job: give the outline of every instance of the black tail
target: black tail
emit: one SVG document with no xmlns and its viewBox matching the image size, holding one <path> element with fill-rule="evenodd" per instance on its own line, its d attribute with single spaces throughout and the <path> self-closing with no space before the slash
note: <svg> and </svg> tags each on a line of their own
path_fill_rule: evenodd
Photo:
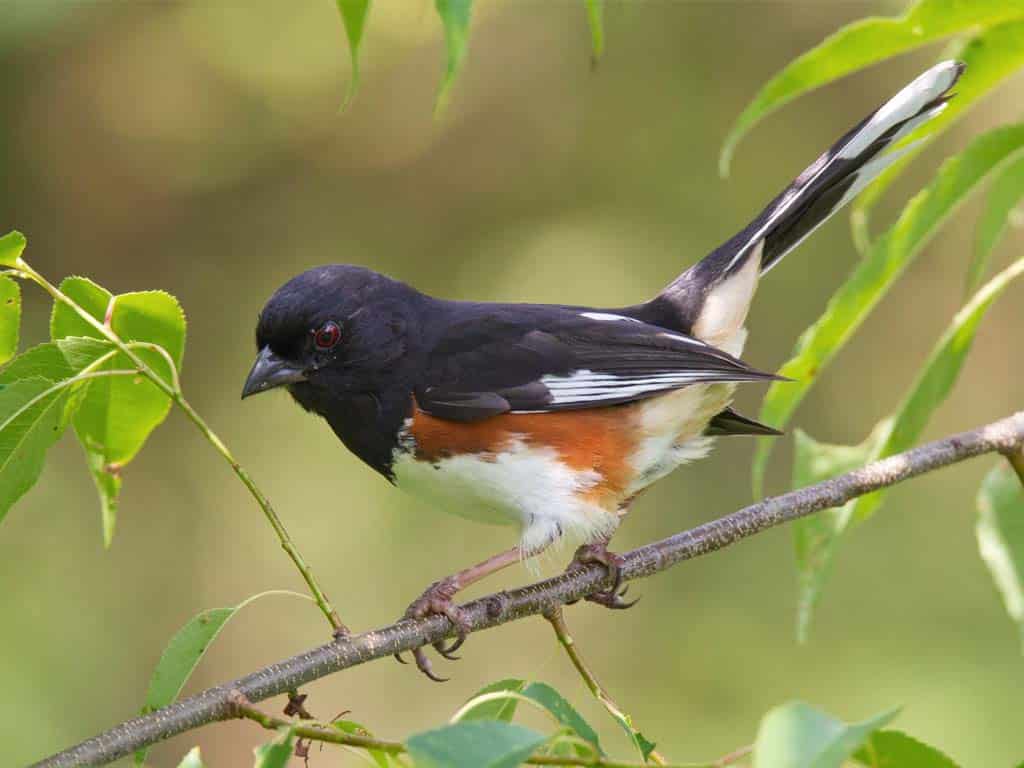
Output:
<svg viewBox="0 0 1024 768">
<path fill-rule="evenodd" d="M 764 273 L 851 199 L 910 147 L 884 154 L 885 150 L 943 110 L 951 96 L 949 92 L 965 68 L 961 62 L 945 61 L 926 71 L 841 138 L 802 173 L 746 227 L 683 273 L 651 303 L 650 308 L 660 315 L 672 313 L 682 330 L 693 332 L 699 330 L 702 312 L 711 294 L 744 269 L 752 257 L 760 260 L 759 271 Z M 721 300 L 713 303 L 751 301 L 757 273 L 747 269 L 749 287 L 739 286 L 722 292 Z M 746 306 L 736 306 L 729 315 L 739 315 L 739 328 L 746 314 Z M 724 335 L 720 333 L 696 333 L 700 337 Z"/>
</svg>

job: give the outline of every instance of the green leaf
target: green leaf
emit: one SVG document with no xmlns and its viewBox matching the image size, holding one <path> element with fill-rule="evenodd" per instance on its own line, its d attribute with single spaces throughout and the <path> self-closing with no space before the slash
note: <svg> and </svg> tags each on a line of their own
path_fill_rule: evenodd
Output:
<svg viewBox="0 0 1024 768">
<path fill-rule="evenodd" d="M 256 594 L 232 607 L 209 609 L 201 612 L 184 625 L 171 639 L 164 650 L 152 674 L 142 713 L 147 714 L 167 705 L 175 700 L 210 645 L 216 638 L 227 622 L 240 610 L 256 600 L 269 595 L 290 595 L 309 599 L 305 595 L 281 590 L 275 590 Z M 149 748 L 136 751 L 134 760 L 136 767 L 144 764 Z"/>
<path fill-rule="evenodd" d="M 500 721 L 481 721 L 461 722 L 414 735 L 407 740 L 406 746 L 417 768 L 512 768 L 519 765 L 547 740 L 543 735 L 524 727 Z"/>
<path fill-rule="evenodd" d="M 370 0 L 336 0 L 348 40 L 351 59 L 351 76 L 348 89 L 342 109 L 346 108 L 355 94 L 358 85 L 359 75 L 359 51 L 366 18 L 370 4 Z"/>
<path fill-rule="evenodd" d="M 371 737 L 374 736 L 370 731 L 360 724 L 352 721 L 344 720 L 335 720 L 330 725 L 347 734 Z M 387 753 L 380 749 L 368 748 L 364 751 L 379 768 L 388 768 L 392 765 L 390 759 Z"/>
<path fill-rule="evenodd" d="M 544 683 L 536 682 L 530 684 L 522 691 L 523 695 L 539 703 L 546 709 L 561 723 L 589 743 L 593 745 L 599 754 L 603 754 L 598 735 L 594 730 L 571 704 L 551 686 Z"/>
<path fill-rule="evenodd" d="M 63 433 L 68 423 L 69 388 L 56 388 L 53 381 L 38 377 L 32 377 L 0 385 L 0 522 L 4 518 L 10 507 L 36 483 L 42 470 L 47 449 L 55 443 Z"/>
<path fill-rule="evenodd" d="M 204 768 L 201 758 L 200 752 L 200 748 L 197 746 L 192 748 L 179 764 L 177 768 Z"/>
<path fill-rule="evenodd" d="M 113 378 L 94 382 L 75 420 L 76 431 L 87 449 L 102 452 L 106 464 L 123 465 L 134 457 L 150 433 L 166 416 L 171 404 L 167 396 L 142 376 L 135 378 Z M 125 342 L 136 341 L 158 344 L 168 351 L 176 366 L 180 369 L 185 337 L 185 318 L 176 300 L 165 292 L 154 291 L 125 294 L 115 297 L 87 279 L 74 277 L 61 282 L 61 290 L 98 320 L 103 321 L 109 313 L 109 325 Z M 102 338 L 101 334 L 64 304 L 57 302 L 51 321 L 51 336 L 55 341 L 70 336 Z M 158 352 L 140 348 L 135 353 L 167 381 L 172 378 L 168 364 Z M 120 354 L 104 367 L 125 369 L 134 367 L 125 356 Z"/>
<path fill-rule="evenodd" d="M 472 0 L 435 0 L 435 6 L 443 25 L 446 44 L 446 68 L 435 106 L 435 114 L 442 112 L 447 104 L 450 89 L 462 64 L 467 48 L 472 4 Z"/>
<path fill-rule="evenodd" d="M 945 400 L 957 379 L 980 322 L 989 308 L 1012 281 L 1024 274 L 1024 257 L 990 280 L 955 316 L 919 373 L 915 382 L 892 418 L 878 425 L 868 440 L 849 455 L 852 460 L 861 452 L 859 464 L 881 459 L 912 447 L 917 441 L 932 414 Z M 798 618 L 798 638 L 805 639 L 812 609 L 827 577 L 840 537 L 851 524 L 864 521 L 878 509 L 887 491 L 883 489 L 857 498 L 837 510 L 827 510 L 818 521 L 802 521 L 796 525 L 798 570 L 800 583 Z"/>
<path fill-rule="evenodd" d="M 1007 462 L 1001 462 L 986 475 L 977 496 L 978 516 L 976 531 L 980 553 L 991 574 L 1011 619 L 1017 624 L 1024 650 L 1024 487 Z"/>
<path fill-rule="evenodd" d="M 727 177 L 732 156 L 739 141 L 762 118 L 798 96 L 879 61 L 966 30 L 993 25 L 1024 16 L 1024 0 L 918 0 L 900 17 L 870 17 L 847 25 L 793 61 L 763 86 L 737 120 L 724 142 L 719 163 L 721 175 Z"/>
<path fill-rule="evenodd" d="M 12 231 L 0 237 L 0 266 L 5 267 L 17 267 L 21 255 L 27 244 L 26 238 L 19 231 Z"/>
<path fill-rule="evenodd" d="M 761 721 L 753 750 L 753 768 L 839 768 L 866 740 L 871 734 L 892 720 L 899 710 L 894 709 L 860 723 L 847 724 L 813 708 L 802 702 L 791 702 L 770 710 Z"/>
<path fill-rule="evenodd" d="M 947 756 L 938 750 L 915 739 L 900 731 L 892 730 L 881 730 L 872 734 L 864 745 L 854 754 L 853 759 L 868 768 L 958 768 L 957 764 Z"/>
<path fill-rule="evenodd" d="M 528 683 L 520 679 L 505 679 L 484 687 L 473 696 L 460 710 L 459 721 L 494 720 L 510 722 L 514 716 L 519 698 L 530 699 L 549 713 L 559 723 L 568 728 L 578 736 L 594 746 L 598 753 L 603 754 L 598 735 L 573 706 L 556 690 L 548 684 L 539 682 Z M 508 694 L 505 698 L 495 696 L 499 694 Z"/>
<path fill-rule="evenodd" d="M 925 363 L 910 391 L 898 408 L 890 430 L 881 444 L 876 447 L 870 459 L 874 461 L 910 448 L 916 443 L 933 413 L 949 394 L 958 377 L 982 319 L 995 301 L 1012 282 L 1024 273 L 1024 258 L 1021 258 L 994 277 L 957 313 Z M 849 517 L 856 522 L 866 521 L 878 508 L 888 490 L 883 489 L 857 498 L 849 504 Z"/>
<path fill-rule="evenodd" d="M 31 348 L 13 360 L 0 371 L 0 383 L 10 383 L 24 378 L 41 377 L 55 382 L 70 378 L 114 348 L 109 342 L 79 337 L 70 337 L 55 343 L 44 343 Z"/>
<path fill-rule="evenodd" d="M 526 681 L 520 679 L 511 678 L 501 680 L 483 687 L 469 699 L 463 709 L 461 720 L 465 721 L 478 720 L 499 720 L 511 723 L 516 711 L 518 700 L 512 697 L 486 700 L 478 703 L 474 703 L 477 699 L 501 692 L 521 693 L 527 685 Z"/>
<path fill-rule="evenodd" d="M 1024 65 L 1024 21 L 1016 20 L 983 30 L 953 55 L 967 66 L 957 85 L 955 96 L 940 115 L 926 122 L 902 141 L 901 146 L 928 136 L 929 140 L 945 130 L 969 110 L 976 103 Z M 864 190 L 854 203 L 851 213 L 851 224 L 855 239 L 862 254 L 870 247 L 869 218 L 870 211 L 916 154 L 923 150 L 928 142 L 922 142 L 888 168 Z"/>
<path fill-rule="evenodd" d="M 800 336 L 792 358 L 781 367 L 779 373 L 797 381 L 772 383 L 761 407 L 760 420 L 779 429 L 785 425 L 824 367 L 845 344 L 879 301 L 943 223 L 989 173 L 1024 149 L 1024 123 L 995 129 L 977 138 L 960 154 L 946 161 L 930 184 L 909 202 L 892 228 L 879 238 L 848 279 L 831 298 L 822 316 Z M 753 482 L 756 495 L 761 495 L 765 469 L 772 444 L 770 439 L 760 437 L 753 467 Z"/>
<path fill-rule="evenodd" d="M 991 255 L 1010 222 L 1014 209 L 1024 197 L 1024 156 L 1003 167 L 993 180 L 985 202 L 985 206 L 977 227 L 974 253 L 968 271 L 966 281 L 966 290 L 967 296 L 977 290 L 983 279 L 989 263 Z"/>
<path fill-rule="evenodd" d="M 109 546 L 112 538 L 122 468 L 137 454 L 152 431 L 164 420 L 171 407 L 170 399 L 154 384 L 140 375 L 136 377 L 115 377 L 93 381 L 75 418 L 75 431 L 87 454 L 87 461 L 100 496 L 105 545 Z M 136 292 L 115 296 L 86 278 L 72 277 L 62 281 L 61 291 L 98 320 L 107 323 L 124 342 L 146 342 L 164 347 L 179 370 L 183 356 L 186 327 L 183 313 L 176 299 L 163 291 Z M 101 333 L 63 302 L 56 302 L 51 319 L 51 337 L 57 341 L 74 335 L 102 339 Z M 166 381 L 172 382 L 173 374 L 167 361 L 160 353 L 149 349 L 135 349 L 137 356 Z M 102 369 L 129 369 L 134 367 L 126 355 L 118 353 Z"/>
<path fill-rule="evenodd" d="M 21 301 L 20 288 L 14 280 L 6 276 L 0 276 L 0 365 L 5 364 L 17 354 L 21 314 Z"/>
<path fill-rule="evenodd" d="M 797 640 L 802 643 L 806 641 L 812 612 L 829 573 L 839 530 L 843 523 L 840 509 L 826 509 L 813 515 L 796 520 L 792 525 L 798 583 L 797 608 Z M 878 443 L 884 438 L 890 427 L 890 421 L 886 420 L 879 424 L 863 443 L 853 446 L 828 444 L 817 441 L 800 429 L 795 430 L 795 449 L 793 471 L 793 487 L 802 488 L 852 470 L 866 463 Z"/>
<path fill-rule="evenodd" d="M 643 761 L 646 763 L 657 745 L 650 741 L 639 731 L 632 731 L 631 736 L 634 743 L 640 751 Z"/>
<path fill-rule="evenodd" d="M 262 745 L 254 750 L 255 759 L 254 768 L 287 768 L 290 759 L 294 750 L 294 731 L 290 728 L 281 728 L 277 739 L 272 742 Z"/>
<path fill-rule="evenodd" d="M 34 376 L 39 376 L 55 382 L 68 379 L 115 349 L 109 341 L 82 337 L 67 337 L 56 342 L 38 345 L 17 358 L 0 373 L 0 383 L 7 382 Z M 103 463 L 101 454 L 86 450 L 86 457 L 91 473 L 100 493 L 104 540 L 108 546 L 112 535 L 118 495 L 121 484 L 120 473 L 110 471 Z M 83 389 L 96 383 L 92 381 L 81 384 Z"/>
<path fill-rule="evenodd" d="M 604 23 L 603 19 L 604 9 L 604 0 L 583 0 L 586 8 L 588 23 L 591 35 L 591 39 L 592 57 L 595 62 L 602 56 L 604 48 Z"/>
</svg>

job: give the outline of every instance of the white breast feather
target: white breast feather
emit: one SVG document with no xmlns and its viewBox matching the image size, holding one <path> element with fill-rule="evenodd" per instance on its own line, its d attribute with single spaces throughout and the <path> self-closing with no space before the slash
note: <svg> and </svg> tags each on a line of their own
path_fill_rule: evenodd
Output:
<svg viewBox="0 0 1024 768">
<path fill-rule="evenodd" d="M 511 441 L 501 452 L 486 456 L 463 454 L 440 459 L 434 462 L 416 460 L 408 450 L 397 449 L 392 469 L 396 486 L 430 502 L 440 509 L 470 519 L 494 524 L 517 525 L 522 529 L 521 545 L 526 552 L 535 552 L 563 535 L 568 542 L 575 544 L 590 542 L 613 531 L 618 522 L 616 515 L 585 499 L 582 494 L 602 480 L 596 470 L 575 470 L 561 461 L 553 449 L 530 446 L 520 439 Z"/>
</svg>

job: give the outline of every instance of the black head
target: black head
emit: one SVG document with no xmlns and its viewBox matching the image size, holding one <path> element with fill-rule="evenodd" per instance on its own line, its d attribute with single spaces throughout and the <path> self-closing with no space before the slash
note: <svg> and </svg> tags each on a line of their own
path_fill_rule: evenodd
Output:
<svg viewBox="0 0 1024 768">
<path fill-rule="evenodd" d="M 326 399 L 343 398 L 361 392 L 374 392 L 406 353 L 407 335 L 420 295 L 411 288 L 365 268 L 346 265 L 330 265 L 311 269 L 293 278 L 275 292 L 261 312 L 256 331 L 258 355 L 242 391 L 242 398 L 284 385 L 304 407 L 322 411 L 320 403 Z"/>
</svg>

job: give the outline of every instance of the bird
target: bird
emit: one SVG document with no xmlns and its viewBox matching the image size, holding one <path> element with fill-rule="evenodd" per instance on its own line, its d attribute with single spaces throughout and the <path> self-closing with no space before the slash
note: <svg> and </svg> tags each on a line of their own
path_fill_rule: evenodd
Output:
<svg viewBox="0 0 1024 768">
<path fill-rule="evenodd" d="M 598 562 L 608 569 L 607 587 L 586 599 L 609 608 L 629 607 L 620 588 L 621 557 L 607 548 L 612 535 L 639 494 L 678 467 L 706 456 L 718 435 L 778 435 L 779 431 L 738 413 L 730 404 L 737 384 L 781 379 L 740 359 L 747 336 L 745 321 L 759 278 L 917 142 L 895 145 L 945 109 L 965 65 L 950 59 L 928 69 L 841 137 L 737 233 L 687 269 L 647 302 L 614 308 L 545 304 L 480 302 L 437 298 L 363 266 L 335 264 L 311 268 L 277 288 L 260 312 L 256 330 L 257 357 L 244 384 L 242 398 L 284 386 L 300 407 L 323 418 L 348 450 L 392 484 L 463 518 L 518 527 L 517 545 L 433 583 L 404 613 L 410 619 L 439 613 L 450 620 L 455 640 L 433 646 L 448 659 L 466 638 L 465 620 L 453 599 L 459 591 L 502 568 L 535 556 L 558 541 L 577 546 L 570 568 Z M 417 667 L 430 678 L 441 681 L 423 647 L 413 651 Z"/>
</svg>

